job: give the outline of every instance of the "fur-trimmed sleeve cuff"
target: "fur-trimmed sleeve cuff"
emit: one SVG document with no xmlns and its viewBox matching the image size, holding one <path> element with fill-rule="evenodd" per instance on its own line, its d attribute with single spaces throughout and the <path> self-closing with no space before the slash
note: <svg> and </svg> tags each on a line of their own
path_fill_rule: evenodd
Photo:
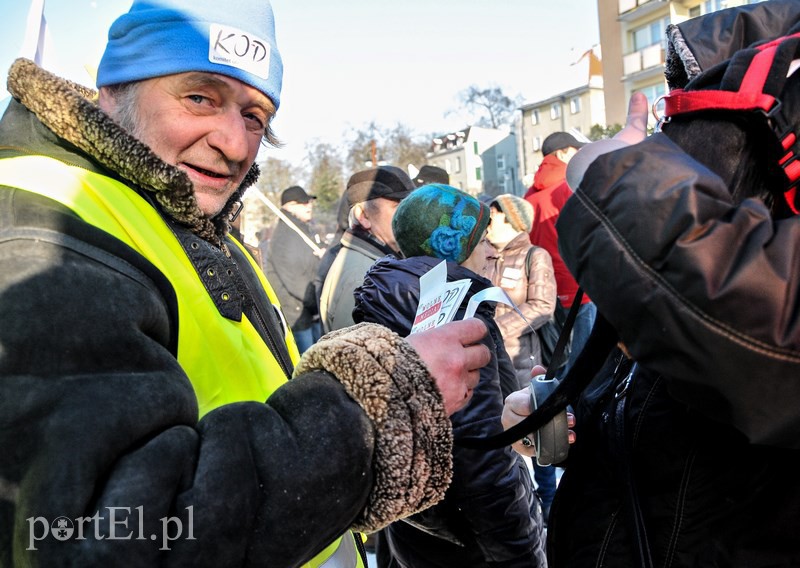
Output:
<svg viewBox="0 0 800 568">
<path fill-rule="evenodd" d="M 343 385 L 350 396 L 359 403 L 375 426 L 376 433 L 375 464 L 375 482 L 366 507 L 352 528 L 364 532 L 373 532 L 396 520 L 432 506 L 443 498 L 452 476 L 452 427 L 444 408 L 443 399 L 432 377 L 412 346 L 395 333 L 380 325 L 364 323 L 325 335 L 303 355 L 295 371 L 295 375 L 315 370 L 324 370 L 335 376 Z"/>
</svg>

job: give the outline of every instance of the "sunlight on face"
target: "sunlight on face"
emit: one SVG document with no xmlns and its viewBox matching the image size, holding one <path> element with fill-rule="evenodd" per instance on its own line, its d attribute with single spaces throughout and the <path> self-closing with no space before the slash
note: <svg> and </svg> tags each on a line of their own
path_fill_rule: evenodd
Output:
<svg viewBox="0 0 800 568">
<path fill-rule="evenodd" d="M 392 226 L 392 219 L 400 202 L 381 197 L 373 200 L 375 207 L 371 209 L 369 215 L 370 227 L 369 232 L 393 250 L 398 251 L 399 247 L 396 242 Z"/>
<path fill-rule="evenodd" d="M 275 109 L 271 101 L 259 91 L 235 79 L 220 74 L 189 72 L 145 80 L 136 85 L 135 109 L 121 109 L 118 103 L 107 91 L 101 90 L 100 106 L 150 148 L 162 160 L 184 171 L 193 184 L 198 205 L 205 215 L 211 217 L 220 212 L 241 183 L 255 159 L 263 136 Z M 126 125 L 121 115 L 128 115 L 136 124 Z"/>
<path fill-rule="evenodd" d="M 488 271 L 488 267 L 494 255 L 494 250 L 487 238 L 487 232 L 485 231 L 482 236 L 480 241 L 466 260 L 460 265 L 484 277 Z"/>
</svg>

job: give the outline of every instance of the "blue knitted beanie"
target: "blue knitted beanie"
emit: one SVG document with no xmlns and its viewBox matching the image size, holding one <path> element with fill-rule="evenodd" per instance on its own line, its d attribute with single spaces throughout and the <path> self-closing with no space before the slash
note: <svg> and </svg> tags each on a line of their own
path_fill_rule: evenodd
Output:
<svg viewBox="0 0 800 568">
<path fill-rule="evenodd" d="M 107 47 L 97 70 L 97 86 L 99 87 L 192 71 L 216 73 L 237 79 L 255 88 L 270 98 L 275 106 L 279 107 L 283 65 L 276 43 L 273 14 L 269 0 L 135 0 L 129 12 L 119 17 L 110 27 Z"/>
<path fill-rule="evenodd" d="M 478 244 L 490 221 L 490 208 L 475 198 L 451 186 L 442 184 L 429 184 L 415 190 L 399 204 L 392 221 L 393 230 L 396 242 L 406 257 L 421 256 L 431 256 L 461 264 L 467 259 Z"/>
</svg>

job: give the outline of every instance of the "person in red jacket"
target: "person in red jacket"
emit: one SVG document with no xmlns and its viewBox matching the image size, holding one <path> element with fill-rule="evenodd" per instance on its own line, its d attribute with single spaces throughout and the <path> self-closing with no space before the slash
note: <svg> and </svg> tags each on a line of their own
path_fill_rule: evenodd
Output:
<svg viewBox="0 0 800 568">
<path fill-rule="evenodd" d="M 555 132 L 546 137 L 542 146 L 544 158 L 535 174 L 533 183 L 524 197 L 533 207 L 533 220 L 530 235 L 530 242 L 547 250 L 551 255 L 557 287 L 557 294 L 562 306 L 569 309 L 573 302 L 579 286 L 561 258 L 558 248 L 558 236 L 555 227 L 560 211 L 573 193 L 566 181 L 567 165 L 571 159 L 584 144 L 567 132 Z M 584 295 L 572 332 L 572 345 L 569 357 L 563 370 L 559 372 L 559 376 L 564 376 L 583 347 L 594 323 L 596 309 L 588 296 Z"/>
</svg>

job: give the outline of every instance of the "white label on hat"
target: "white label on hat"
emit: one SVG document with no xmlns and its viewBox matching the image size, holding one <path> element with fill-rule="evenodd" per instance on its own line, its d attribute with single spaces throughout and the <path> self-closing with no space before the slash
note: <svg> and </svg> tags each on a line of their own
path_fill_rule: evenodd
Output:
<svg viewBox="0 0 800 568">
<path fill-rule="evenodd" d="M 246 71 L 264 79 L 269 78 L 270 45 L 265 41 L 252 34 L 233 27 L 216 24 L 211 24 L 210 30 L 209 53 L 208 57 L 210 62 L 234 67 Z"/>
</svg>

